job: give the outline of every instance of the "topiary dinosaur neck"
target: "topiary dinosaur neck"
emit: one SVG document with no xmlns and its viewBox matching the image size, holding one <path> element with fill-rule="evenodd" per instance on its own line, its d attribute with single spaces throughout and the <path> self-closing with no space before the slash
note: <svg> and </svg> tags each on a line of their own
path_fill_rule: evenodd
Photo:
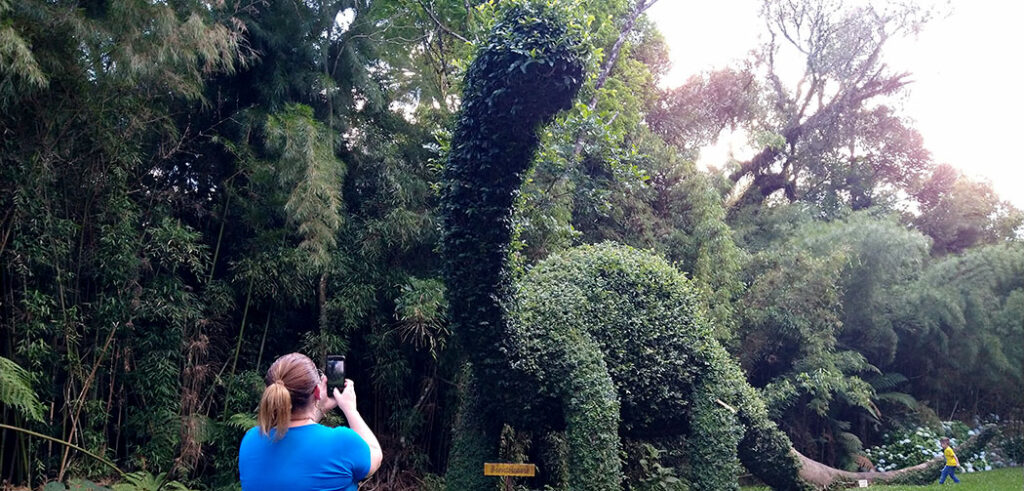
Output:
<svg viewBox="0 0 1024 491">
<path fill-rule="evenodd" d="M 442 242 L 450 319 L 458 348 L 472 362 L 477 380 L 486 385 L 500 380 L 508 366 L 500 347 L 506 324 L 506 316 L 502 303 L 510 288 L 505 269 L 513 227 L 512 220 L 514 203 L 539 142 L 538 130 L 561 110 L 569 108 L 582 82 L 583 71 L 578 38 L 570 34 L 557 11 L 545 5 L 523 4 L 510 9 L 478 53 L 467 74 L 462 109 L 453 137 L 451 150 L 444 172 L 441 208 L 443 233 Z"/>
</svg>

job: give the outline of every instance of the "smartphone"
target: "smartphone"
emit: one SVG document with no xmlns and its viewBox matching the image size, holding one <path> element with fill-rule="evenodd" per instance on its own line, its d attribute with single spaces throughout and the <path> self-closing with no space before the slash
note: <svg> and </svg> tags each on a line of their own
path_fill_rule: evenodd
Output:
<svg viewBox="0 0 1024 491">
<path fill-rule="evenodd" d="M 327 382 L 329 394 L 333 394 L 333 389 L 337 388 L 343 392 L 345 384 L 345 355 L 328 355 L 326 359 L 326 366 L 324 372 L 327 378 Z"/>
</svg>

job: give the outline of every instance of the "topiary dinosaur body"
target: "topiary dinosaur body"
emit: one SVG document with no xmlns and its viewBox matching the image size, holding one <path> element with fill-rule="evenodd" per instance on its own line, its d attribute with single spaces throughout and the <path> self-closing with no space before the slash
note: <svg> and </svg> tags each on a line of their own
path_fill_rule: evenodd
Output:
<svg viewBox="0 0 1024 491">
<path fill-rule="evenodd" d="M 514 287 L 505 269 L 513 230 L 511 212 L 538 143 L 537 130 L 570 105 L 584 78 L 579 39 L 552 3 L 521 3 L 509 9 L 467 72 L 462 110 L 443 177 L 442 218 L 447 297 L 455 339 L 471 366 L 453 439 L 446 485 L 454 491 L 494 489 L 496 480 L 482 476 L 483 462 L 496 459 L 501 429 L 506 422 L 533 431 L 566 431 L 569 465 L 567 481 L 553 484 L 573 490 L 611 490 L 621 488 L 620 438 L 685 438 L 689 452 L 691 488 L 709 490 L 735 489 L 739 462 L 774 489 L 809 489 L 857 479 L 924 482 L 931 479 L 941 459 L 917 467 L 883 473 L 850 473 L 827 467 L 795 452 L 787 438 L 768 417 L 763 403 L 735 362 L 715 340 L 699 306 L 698 293 L 685 277 L 661 259 L 635 249 L 609 244 L 586 246 L 553 256 L 533 268 Z M 994 432 L 990 427 L 968 444 L 983 446 Z"/>
<path fill-rule="evenodd" d="M 621 473 L 618 466 L 620 436 L 641 439 L 686 438 L 691 473 L 688 477 L 694 489 L 721 490 L 738 488 L 739 461 L 775 489 L 802 489 L 798 459 L 789 452 L 791 443 L 768 418 L 762 401 L 747 383 L 739 366 L 715 339 L 702 311 L 699 289 L 661 258 L 629 247 L 607 243 L 581 247 L 547 258 L 520 280 L 509 305 L 510 321 L 505 341 L 514 379 L 523 386 L 514 392 L 533 396 L 513 407 L 535 421 L 553 422 L 552 430 L 565 430 L 569 443 L 569 489 L 618 489 Z M 509 418 L 523 428 L 531 422 Z"/>
</svg>

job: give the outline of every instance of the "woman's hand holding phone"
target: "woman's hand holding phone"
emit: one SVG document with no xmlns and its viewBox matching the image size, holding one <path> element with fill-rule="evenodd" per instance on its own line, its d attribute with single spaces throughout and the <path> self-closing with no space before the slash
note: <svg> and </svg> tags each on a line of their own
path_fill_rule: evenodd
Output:
<svg viewBox="0 0 1024 491">
<path fill-rule="evenodd" d="M 356 411 L 356 395 L 353 381 L 349 379 L 345 379 L 345 388 L 343 392 L 336 388 L 333 389 L 333 400 L 338 408 L 340 408 L 347 416 L 351 410 L 352 411 Z"/>
</svg>

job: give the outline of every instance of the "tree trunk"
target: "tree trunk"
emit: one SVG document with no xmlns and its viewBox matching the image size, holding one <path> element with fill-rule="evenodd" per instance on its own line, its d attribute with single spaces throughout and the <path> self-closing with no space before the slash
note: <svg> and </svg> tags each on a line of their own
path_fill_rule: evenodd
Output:
<svg viewBox="0 0 1024 491">
<path fill-rule="evenodd" d="M 326 362 L 327 349 L 326 342 L 327 324 L 328 320 L 326 307 L 327 287 L 327 274 L 325 271 L 320 278 L 318 287 L 319 327 L 319 355 L 318 366 L 325 366 Z"/>
</svg>

